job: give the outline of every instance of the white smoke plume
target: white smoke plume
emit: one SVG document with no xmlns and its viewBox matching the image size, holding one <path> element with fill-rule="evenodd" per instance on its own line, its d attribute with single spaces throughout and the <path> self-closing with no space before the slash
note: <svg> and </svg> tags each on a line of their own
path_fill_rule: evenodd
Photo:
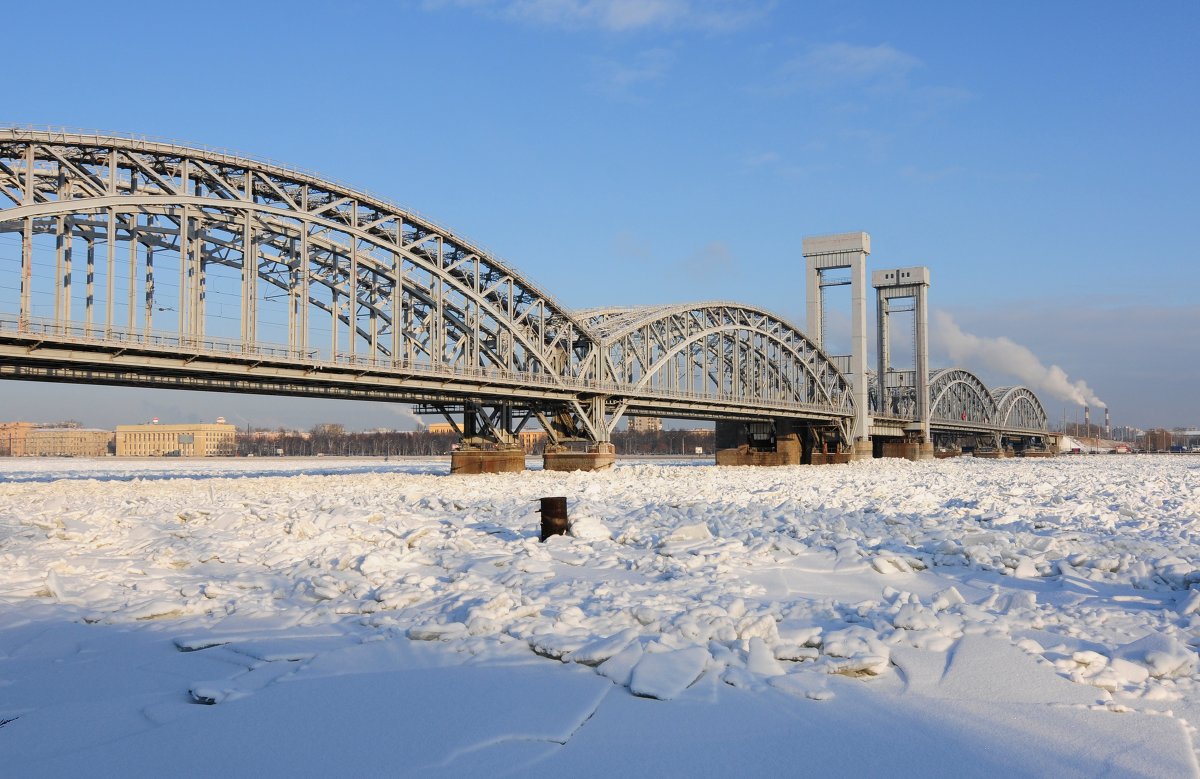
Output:
<svg viewBox="0 0 1200 779">
<path fill-rule="evenodd" d="M 1107 407 L 1083 380 L 1071 381 L 1064 370 L 1057 365 L 1045 366 L 1030 349 L 1004 337 L 982 337 L 964 332 L 949 314 L 943 311 L 934 311 L 931 334 L 953 362 L 967 367 L 978 366 L 1015 377 L 1025 386 L 1037 393 L 1044 393 L 1081 406 Z"/>
</svg>

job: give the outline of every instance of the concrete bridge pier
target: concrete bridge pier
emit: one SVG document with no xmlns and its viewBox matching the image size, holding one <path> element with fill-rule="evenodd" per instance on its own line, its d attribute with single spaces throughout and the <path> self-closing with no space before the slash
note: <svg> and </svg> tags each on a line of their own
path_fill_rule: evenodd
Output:
<svg viewBox="0 0 1200 779">
<path fill-rule="evenodd" d="M 809 464 L 828 464 L 849 462 L 852 456 L 851 452 L 829 451 L 830 445 L 822 442 L 821 436 L 810 426 L 785 419 L 771 421 L 742 422 L 721 420 L 716 423 L 716 464 L 727 466 L 779 466 Z"/>
<path fill-rule="evenodd" d="M 872 442 L 869 440 L 858 440 L 854 442 L 848 454 L 851 461 L 872 459 L 874 448 Z"/>
<path fill-rule="evenodd" d="M 899 458 L 916 461 L 934 458 L 934 448 L 932 442 L 926 442 L 911 440 L 895 440 L 882 442 L 878 456 L 888 458 Z"/>
<path fill-rule="evenodd" d="M 561 407 L 552 413 L 539 412 L 538 417 L 550 439 L 543 455 L 543 469 L 549 471 L 598 471 L 611 469 L 615 465 L 616 453 L 610 437 L 627 406 L 623 403 L 610 404 L 605 396 L 598 395 Z"/>
<path fill-rule="evenodd" d="M 494 449 L 483 449 L 473 448 L 454 451 L 451 455 L 451 475 L 459 475 L 517 472 L 525 470 L 525 455 L 520 446 Z"/>
<path fill-rule="evenodd" d="M 511 404 L 500 404 L 485 406 L 477 401 L 465 401 L 461 405 L 435 404 L 430 408 L 442 414 L 460 435 L 460 448 L 451 453 L 451 475 L 518 472 L 525 470 L 525 454 L 514 433 L 514 414 Z M 461 424 L 456 420 L 455 415 L 461 416 Z"/>
<path fill-rule="evenodd" d="M 549 471 L 599 471 L 611 469 L 616 462 L 615 446 L 608 442 L 593 444 L 582 450 L 571 450 L 563 446 L 547 449 L 543 455 L 543 469 Z"/>
</svg>

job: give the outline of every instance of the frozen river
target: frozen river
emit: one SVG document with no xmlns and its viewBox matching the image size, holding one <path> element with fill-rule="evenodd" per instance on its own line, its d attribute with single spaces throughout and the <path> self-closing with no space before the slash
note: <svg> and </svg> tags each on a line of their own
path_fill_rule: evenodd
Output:
<svg viewBox="0 0 1200 779">
<path fill-rule="evenodd" d="M 448 478 L 446 460 L 0 460 L 0 754 L 12 775 L 43 776 L 197 774 L 265 775 L 364 772 L 464 775 L 822 772 L 843 775 L 885 771 L 902 775 L 1197 776 L 1200 715 L 1200 458 L 1098 456 L 1047 460 L 872 461 L 845 466 L 728 469 L 690 463 L 622 463 L 607 474 L 549 472 Z M 537 497 L 567 495 L 575 534 L 538 544 Z"/>
</svg>

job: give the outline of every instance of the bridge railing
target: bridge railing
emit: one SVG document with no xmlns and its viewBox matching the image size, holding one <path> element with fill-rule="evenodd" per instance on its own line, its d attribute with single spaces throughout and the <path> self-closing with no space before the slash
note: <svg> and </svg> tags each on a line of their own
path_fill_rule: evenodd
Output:
<svg viewBox="0 0 1200 779">
<path fill-rule="evenodd" d="M 262 360 L 289 362 L 311 370 L 336 370 L 357 369 L 422 378 L 469 380 L 481 385 L 536 386 L 543 389 L 602 394 L 652 402 L 657 400 L 701 404 L 731 404 L 760 409 L 765 413 L 790 411 L 807 414 L 830 414 L 830 408 L 821 405 L 774 399 L 749 399 L 722 392 L 706 393 L 661 390 L 631 393 L 630 388 L 612 382 L 586 381 L 538 372 L 524 372 L 495 367 L 461 367 L 439 366 L 372 354 L 367 355 L 336 352 L 333 359 L 319 357 L 316 350 L 257 342 L 248 344 L 238 339 L 157 331 L 144 332 L 117 327 L 30 317 L 24 319 L 11 315 L 0 315 L 0 332 L 29 339 L 114 350 L 142 348 L 164 352 L 176 357 L 210 357 L 237 361 Z"/>
<path fill-rule="evenodd" d="M 188 350 L 221 356 L 238 356 L 250 354 L 266 357 L 299 360 L 306 359 L 305 350 L 277 345 L 258 345 L 248 348 L 239 339 L 227 339 L 210 336 L 188 336 L 158 331 L 144 332 L 127 330 L 123 328 L 73 322 L 64 322 L 34 317 L 23 318 L 4 316 L 0 318 L 0 331 L 57 340 L 73 341 L 104 346 L 143 346 L 180 351 L 185 346 Z"/>
</svg>

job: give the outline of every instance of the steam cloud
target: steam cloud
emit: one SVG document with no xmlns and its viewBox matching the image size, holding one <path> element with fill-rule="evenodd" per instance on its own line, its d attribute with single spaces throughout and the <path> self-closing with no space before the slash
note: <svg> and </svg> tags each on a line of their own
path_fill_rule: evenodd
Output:
<svg viewBox="0 0 1200 779">
<path fill-rule="evenodd" d="M 951 316 L 944 311 L 934 311 L 933 316 L 935 325 L 930 329 L 953 362 L 968 364 L 978 364 L 989 369 L 1014 376 L 1023 384 L 1035 392 L 1042 392 L 1081 406 L 1107 407 L 1083 380 L 1071 381 L 1064 370 L 1056 365 L 1046 366 L 1027 348 L 1004 337 L 993 338 L 977 336 L 963 332 Z"/>
</svg>

